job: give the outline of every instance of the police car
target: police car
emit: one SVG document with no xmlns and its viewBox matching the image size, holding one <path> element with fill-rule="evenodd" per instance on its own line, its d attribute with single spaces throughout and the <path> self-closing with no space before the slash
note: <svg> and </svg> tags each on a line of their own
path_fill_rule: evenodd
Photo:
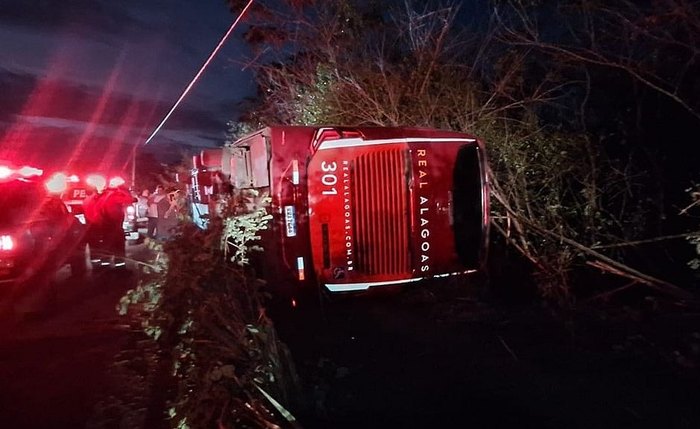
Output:
<svg viewBox="0 0 700 429">
<path fill-rule="evenodd" d="M 49 278 L 65 265 L 70 265 L 73 275 L 83 275 L 87 268 L 86 261 L 85 228 L 71 213 L 59 197 L 49 192 L 41 178 L 42 170 L 30 167 L 15 168 L 0 164 L 0 295 L 24 292 L 23 287 L 35 286 L 39 278 Z"/>
</svg>

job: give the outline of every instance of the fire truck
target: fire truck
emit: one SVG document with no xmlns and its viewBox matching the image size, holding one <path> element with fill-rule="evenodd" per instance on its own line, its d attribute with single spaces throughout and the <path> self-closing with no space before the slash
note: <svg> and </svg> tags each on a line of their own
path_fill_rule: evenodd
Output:
<svg viewBox="0 0 700 429">
<path fill-rule="evenodd" d="M 263 238 L 267 273 L 294 290 L 320 286 L 325 293 L 334 294 L 362 291 L 424 280 L 472 273 L 482 268 L 486 258 L 489 228 L 489 196 L 484 145 L 475 136 L 451 131 L 416 128 L 272 126 L 252 133 L 221 149 L 208 149 L 194 157 L 191 184 L 193 220 L 204 227 L 213 209 L 212 201 L 218 193 L 254 189 L 257 194 L 269 196 L 267 209 L 273 218 L 269 234 Z"/>
</svg>

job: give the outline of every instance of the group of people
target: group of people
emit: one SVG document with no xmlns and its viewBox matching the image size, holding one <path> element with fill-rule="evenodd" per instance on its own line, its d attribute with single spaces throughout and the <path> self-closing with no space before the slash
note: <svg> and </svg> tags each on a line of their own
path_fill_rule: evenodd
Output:
<svg viewBox="0 0 700 429">
<path fill-rule="evenodd" d="M 154 239 L 166 239 L 170 237 L 173 229 L 176 225 L 178 220 L 178 215 L 181 208 L 180 202 L 178 197 L 179 191 L 174 191 L 170 193 L 166 193 L 165 189 L 162 185 L 158 185 L 152 195 L 148 190 L 144 190 L 138 200 L 137 204 L 139 215 L 145 214 L 148 220 L 147 231 L 147 237 Z"/>
<path fill-rule="evenodd" d="M 183 209 L 178 190 L 167 194 L 162 185 L 158 185 L 152 195 L 147 189 L 136 199 L 124 186 L 90 190 L 88 197 L 83 202 L 83 210 L 87 226 L 87 241 L 90 246 L 93 265 L 112 265 L 112 258 L 115 267 L 125 266 L 126 243 L 123 225 L 126 207 L 135 203 L 138 211 L 138 217 L 148 217 L 147 235 L 153 239 L 167 239 L 171 236 L 173 228 L 177 225 L 179 212 Z"/>
<path fill-rule="evenodd" d="M 87 241 L 90 247 L 92 263 L 96 265 L 111 265 L 113 257 L 115 267 L 125 267 L 125 239 L 123 227 L 125 207 L 136 200 L 123 186 L 92 190 L 88 196 L 83 202 L 83 210 L 87 226 Z"/>
</svg>

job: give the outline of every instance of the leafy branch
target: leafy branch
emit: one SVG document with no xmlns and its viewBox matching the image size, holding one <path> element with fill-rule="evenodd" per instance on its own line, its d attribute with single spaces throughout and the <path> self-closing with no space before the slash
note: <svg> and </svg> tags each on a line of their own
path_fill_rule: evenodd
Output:
<svg viewBox="0 0 700 429">
<path fill-rule="evenodd" d="M 121 299 L 119 310 L 121 314 L 134 314 L 142 320 L 142 329 L 158 343 L 166 369 L 155 382 L 173 387 L 167 392 L 168 414 L 172 427 L 187 428 L 279 427 L 285 421 L 258 388 L 262 389 L 283 404 L 291 401 L 290 391 L 294 389 L 295 378 L 288 372 L 293 370 L 286 348 L 277 338 L 274 327 L 266 315 L 260 290 L 261 284 L 246 265 L 248 253 L 257 248 L 251 244 L 269 219 L 267 215 L 257 212 L 247 215 L 211 219 L 208 229 L 202 230 L 186 222 L 172 240 L 154 248 L 155 260 L 142 268 L 142 276 L 138 286 Z M 227 212 L 235 211 L 230 200 Z M 232 254 L 227 250 L 231 244 L 236 249 Z"/>
</svg>

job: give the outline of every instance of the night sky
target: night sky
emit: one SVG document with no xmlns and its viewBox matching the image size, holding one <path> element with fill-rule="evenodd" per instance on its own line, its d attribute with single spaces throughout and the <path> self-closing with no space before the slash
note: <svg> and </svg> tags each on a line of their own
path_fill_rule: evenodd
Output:
<svg viewBox="0 0 700 429">
<path fill-rule="evenodd" d="M 20 164 L 32 164 L 51 169 L 68 164 L 77 169 L 100 164 L 99 169 L 117 169 L 126 165 L 131 148 L 144 142 L 165 115 L 214 48 L 235 18 L 223 1 L 163 0 L 3 0 L 0 15 L 0 158 Z M 242 70 L 241 64 L 248 55 L 240 39 L 242 26 L 233 35 L 187 97 L 148 146 L 149 150 L 176 157 L 177 148 L 184 146 L 214 146 L 222 143 L 227 121 L 238 117 L 237 107 L 243 98 L 253 93 L 252 75 Z"/>
</svg>

